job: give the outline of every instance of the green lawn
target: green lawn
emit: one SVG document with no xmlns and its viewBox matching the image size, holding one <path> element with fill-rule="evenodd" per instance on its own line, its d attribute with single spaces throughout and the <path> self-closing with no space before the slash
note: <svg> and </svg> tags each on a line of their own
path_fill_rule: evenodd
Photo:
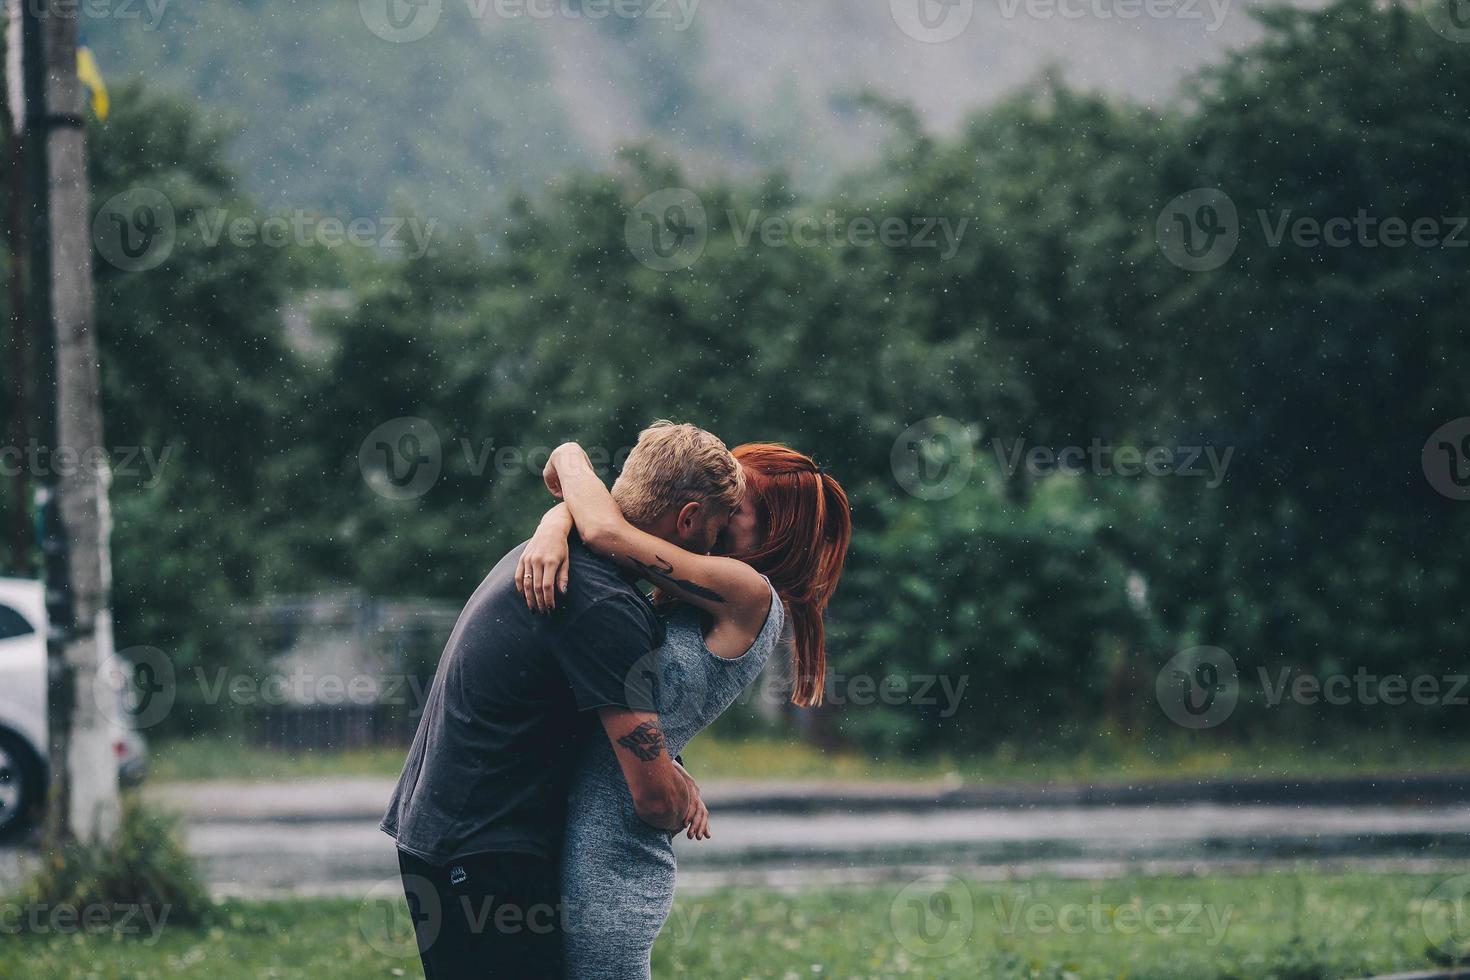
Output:
<svg viewBox="0 0 1470 980">
<path fill-rule="evenodd" d="M 1009 742 L 969 756 L 944 755 L 915 759 L 873 757 L 856 751 L 823 751 L 793 737 L 729 737 L 706 731 L 684 752 L 686 762 L 699 778 L 840 779 L 961 779 L 972 782 L 1067 780 L 1114 781 L 1206 776 L 1299 776 L 1450 771 L 1470 769 L 1470 744 L 1389 739 L 1369 736 L 1338 736 L 1315 745 L 1274 740 L 1243 744 L 1225 742 L 1208 732 L 1161 735 L 1141 742 L 1101 737 L 1063 748 Z M 211 737 L 158 742 L 151 747 L 154 780 L 310 778 L 325 775 L 398 775 L 406 750 L 395 748 L 335 752 L 269 751 L 252 747 L 237 739 Z"/>
<path fill-rule="evenodd" d="M 926 882 L 787 894 L 738 890 L 679 901 L 653 956 L 657 977 L 859 977 L 1054 978 L 1058 980 L 1218 980 L 1342 978 L 1420 968 L 1444 961 L 1427 937 L 1440 934 L 1448 907 L 1423 900 L 1442 879 L 1427 876 L 1281 875 L 1228 878 L 1136 878 L 1101 882 L 1038 880 L 1026 883 Z M 227 904 L 213 928 L 195 931 L 165 927 L 150 941 L 147 929 L 131 939 L 105 935 L 7 935 L 0 942 L 0 976 L 17 980 L 127 980 L 304 978 L 326 980 L 419 975 L 407 937 L 406 914 L 393 896 L 380 903 L 336 900 Z M 12 914 L 4 931 L 14 933 Z"/>
</svg>

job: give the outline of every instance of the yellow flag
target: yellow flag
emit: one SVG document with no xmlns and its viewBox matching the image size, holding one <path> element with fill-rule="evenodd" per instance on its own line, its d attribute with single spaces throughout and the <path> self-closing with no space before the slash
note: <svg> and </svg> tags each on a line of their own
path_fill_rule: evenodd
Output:
<svg viewBox="0 0 1470 980">
<path fill-rule="evenodd" d="M 90 48 L 83 46 L 78 48 L 78 78 L 90 91 L 92 108 L 98 119 L 103 121 L 107 119 L 110 109 L 110 97 L 96 60 Z"/>
</svg>

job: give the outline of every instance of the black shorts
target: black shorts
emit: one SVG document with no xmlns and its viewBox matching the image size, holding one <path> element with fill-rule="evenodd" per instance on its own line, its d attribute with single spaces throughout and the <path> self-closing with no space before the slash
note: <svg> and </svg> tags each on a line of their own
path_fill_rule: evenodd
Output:
<svg viewBox="0 0 1470 980">
<path fill-rule="evenodd" d="M 559 868 L 556 862 L 512 852 L 478 855 L 438 867 L 400 850 L 399 863 L 426 980 L 460 980 L 464 978 L 513 978 L 517 980 L 556 980 L 562 976 L 562 928 L 563 902 L 559 893 Z"/>
</svg>

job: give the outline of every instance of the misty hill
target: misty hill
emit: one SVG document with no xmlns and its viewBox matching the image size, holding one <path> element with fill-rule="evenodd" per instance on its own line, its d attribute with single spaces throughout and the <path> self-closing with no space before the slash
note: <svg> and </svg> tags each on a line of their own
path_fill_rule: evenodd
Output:
<svg viewBox="0 0 1470 980">
<path fill-rule="evenodd" d="M 1259 34 L 1244 5 L 1221 0 L 1180 0 L 1169 18 L 1102 16 L 1084 0 L 978 0 L 962 33 L 943 43 L 925 43 L 910 34 L 937 36 L 904 5 L 923 4 L 940 31 L 959 25 L 970 1 L 882 0 L 636 0 L 646 17 L 592 16 L 617 6 L 593 0 L 339 0 L 305 6 L 281 0 L 141 0 L 85 27 L 111 81 L 134 77 L 193 98 L 238 134 L 232 152 L 253 194 L 267 207 L 316 209 L 372 217 L 402 201 L 450 221 L 485 216 L 511 191 L 532 190 L 568 169 L 603 166 L 621 144 L 646 140 L 668 148 L 694 171 L 740 174 L 780 167 L 806 186 L 822 186 L 871 157 L 881 145 L 887 124 L 852 98 L 867 88 L 914 106 L 928 125 L 941 130 L 955 127 L 973 110 L 1055 66 L 1074 85 L 1102 88 L 1155 104 L 1172 99 L 1182 76 Z M 1097 0 L 1105 13 L 1128 0 Z M 503 16 L 529 7 L 540 15 Z"/>
</svg>

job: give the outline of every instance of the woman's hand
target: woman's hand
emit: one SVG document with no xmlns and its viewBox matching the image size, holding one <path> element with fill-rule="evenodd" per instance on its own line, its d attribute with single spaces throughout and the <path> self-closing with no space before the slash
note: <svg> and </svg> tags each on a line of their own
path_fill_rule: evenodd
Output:
<svg viewBox="0 0 1470 980">
<path fill-rule="evenodd" d="M 688 791 L 689 805 L 684 816 L 686 836 L 691 840 L 708 839 L 712 836 L 709 829 L 709 812 L 703 801 L 697 784 L 681 764 L 675 763 L 677 770 L 685 780 Z"/>
<path fill-rule="evenodd" d="M 578 444 L 573 442 L 560 445 L 549 455 L 543 470 L 543 479 L 548 490 L 558 500 L 564 499 L 557 467 L 559 455 L 570 454 L 574 457 L 585 458 L 585 453 Z"/>
<path fill-rule="evenodd" d="M 516 590 L 526 599 L 529 608 L 534 612 L 548 614 L 555 608 L 555 596 L 567 590 L 569 574 L 569 556 L 568 537 L 572 529 L 572 521 L 565 505 L 558 505 L 544 517 L 535 534 L 523 550 L 515 571 Z"/>
</svg>

